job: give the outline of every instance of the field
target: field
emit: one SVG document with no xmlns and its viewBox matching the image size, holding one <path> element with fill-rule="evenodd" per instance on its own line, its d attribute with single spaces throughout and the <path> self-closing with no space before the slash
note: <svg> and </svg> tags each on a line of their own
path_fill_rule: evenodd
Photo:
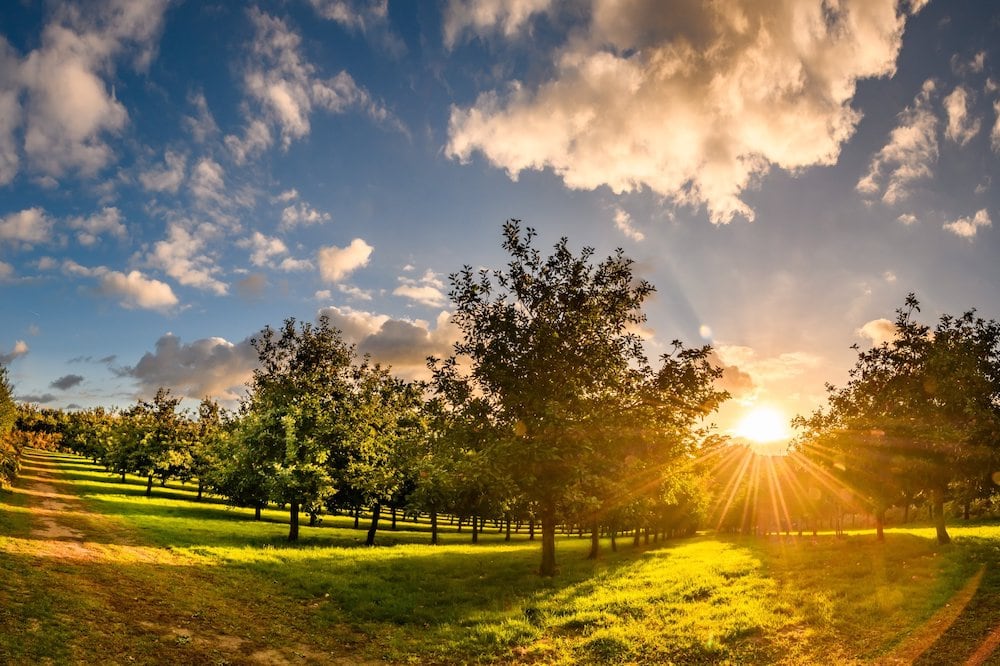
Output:
<svg viewBox="0 0 1000 666">
<path fill-rule="evenodd" d="M 446 523 L 442 545 L 429 547 L 429 525 L 400 522 L 397 530 L 380 532 L 378 548 L 363 548 L 364 532 L 349 517 L 327 516 L 319 527 L 303 527 L 300 544 L 289 546 L 284 513 L 269 511 L 256 523 L 250 510 L 230 508 L 208 497 L 196 503 L 194 488 L 171 483 L 146 498 L 144 480 L 129 477 L 125 484 L 82 458 L 32 450 L 13 490 L 0 492 L 0 663 L 240 664 L 247 663 L 851 663 L 1000 664 L 1000 526 L 954 526 L 951 546 L 937 546 L 931 528 L 891 529 L 882 545 L 870 533 L 759 538 L 702 536 L 635 548 L 627 538 L 597 561 L 585 560 L 588 540 L 562 536 L 556 545 L 562 572 L 552 581 L 536 576 L 539 544 L 522 532 L 507 543 L 491 528 L 476 546 Z"/>
</svg>

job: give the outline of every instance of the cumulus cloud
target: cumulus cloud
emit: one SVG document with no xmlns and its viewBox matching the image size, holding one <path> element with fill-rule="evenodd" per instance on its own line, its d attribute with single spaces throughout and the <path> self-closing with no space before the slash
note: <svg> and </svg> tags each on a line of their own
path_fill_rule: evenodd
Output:
<svg viewBox="0 0 1000 666">
<path fill-rule="evenodd" d="M 31 244 L 48 242 L 51 238 L 53 221 L 40 206 L 27 209 L 6 215 L 0 219 L 0 242 L 11 242 Z"/>
<path fill-rule="evenodd" d="M 178 222 L 173 222 L 168 225 L 167 238 L 154 244 L 152 251 L 146 256 L 149 265 L 162 270 L 181 284 L 223 295 L 228 292 L 228 286 L 215 277 L 221 270 L 210 255 L 205 252 L 207 241 L 216 235 L 216 230 L 212 225 L 204 224 L 198 226 L 191 232 Z"/>
<path fill-rule="evenodd" d="M 228 203 L 225 193 L 224 171 L 220 164 L 209 158 L 202 158 L 193 170 L 190 181 L 189 186 L 195 199 L 202 203 L 209 203 L 224 204 Z"/>
<path fill-rule="evenodd" d="M 5 40 L 0 39 L 0 70 L 17 73 L 0 78 L 0 168 L 0 185 L 9 182 L 16 174 L 19 164 L 15 134 L 23 131 L 23 149 L 30 166 L 47 179 L 58 178 L 68 171 L 77 170 L 85 175 L 92 175 L 113 161 L 115 156 L 107 140 L 121 133 L 128 120 L 128 114 L 106 82 L 113 74 L 118 56 L 132 53 L 134 68 L 141 70 L 148 66 L 155 51 L 155 42 L 160 32 L 167 0 L 128 2 L 124 0 L 104 0 L 88 4 L 86 12 L 73 5 L 57 5 L 43 30 L 39 46 L 21 59 Z"/>
<path fill-rule="evenodd" d="M 553 0 L 450 0 L 445 11 L 443 28 L 445 45 L 449 48 L 453 47 L 464 32 L 485 35 L 499 31 L 507 39 L 517 35 L 527 24 L 534 15 L 548 11 L 553 4 Z"/>
<path fill-rule="evenodd" d="M 84 381 L 84 376 L 73 374 L 68 374 L 55 380 L 50 383 L 50 387 L 65 391 L 78 385 Z"/>
<path fill-rule="evenodd" d="M 343 248 L 332 246 L 320 248 L 317 254 L 317 260 L 322 280 L 326 282 L 336 283 L 342 280 L 355 270 L 367 265 L 374 248 L 360 238 L 354 238 L 349 245 Z"/>
<path fill-rule="evenodd" d="M 645 237 L 643 233 L 636 229 L 633 224 L 631 216 L 624 210 L 620 208 L 616 208 L 614 218 L 615 227 L 628 238 L 634 241 L 639 242 L 643 241 Z"/>
<path fill-rule="evenodd" d="M 747 374 L 758 384 L 794 378 L 815 367 L 820 363 L 820 359 L 814 355 L 803 352 L 786 352 L 772 357 L 761 357 L 752 347 L 736 345 L 718 345 L 714 351 L 724 366 L 735 366 Z"/>
<path fill-rule="evenodd" d="M 121 306 L 130 309 L 137 308 L 168 311 L 179 302 L 169 285 L 156 279 L 149 278 L 139 271 L 133 270 L 127 274 L 112 270 L 104 266 L 87 267 L 67 258 L 62 265 L 63 273 L 70 276 L 97 278 L 98 282 L 97 294 L 118 298 Z"/>
<path fill-rule="evenodd" d="M 138 308 L 165 311 L 177 306 L 178 300 L 169 285 L 156 279 L 149 278 L 137 270 L 132 270 L 128 274 L 104 269 L 99 276 L 99 293 L 120 299 L 120 304 L 127 309 Z"/>
<path fill-rule="evenodd" d="M 710 355 L 708 360 L 715 367 L 722 368 L 723 374 L 716 382 L 717 388 L 727 391 L 735 399 L 740 399 L 753 394 L 757 388 L 751 376 L 735 365 L 724 363 L 717 353 L 713 351 Z"/>
<path fill-rule="evenodd" d="M 176 193 L 184 180 L 186 164 L 186 155 L 168 150 L 164 154 L 164 164 L 140 173 L 139 179 L 143 187 L 148 191 Z"/>
<path fill-rule="evenodd" d="M 392 366 L 393 372 L 408 379 L 427 379 L 430 375 L 426 367 L 426 360 L 428 356 L 443 357 L 452 353 L 452 346 L 459 336 L 458 330 L 451 321 L 450 313 L 440 312 L 433 325 L 423 320 L 397 319 L 382 315 L 352 309 L 331 306 L 320 310 L 318 314 L 328 316 L 332 324 L 342 331 L 346 340 L 356 344 L 359 354 L 370 354 L 375 361 Z"/>
<path fill-rule="evenodd" d="M 84 246 L 94 245 L 102 234 L 108 234 L 120 238 L 126 237 L 127 232 L 122 220 L 122 215 L 117 207 L 106 207 L 101 211 L 86 217 L 75 217 L 68 220 L 68 227 L 77 231 L 77 240 Z"/>
<path fill-rule="evenodd" d="M 973 217 L 963 217 L 943 225 L 944 229 L 961 237 L 971 240 L 976 236 L 979 229 L 985 227 L 991 226 L 991 219 L 986 209 L 981 209 L 975 213 Z"/>
<path fill-rule="evenodd" d="M 515 81 L 506 90 L 483 93 L 470 108 L 452 108 L 446 153 L 465 162 L 477 151 L 513 178 L 526 169 L 552 169 L 569 188 L 592 189 L 605 185 L 618 193 L 648 188 L 677 203 L 707 207 L 711 221 L 725 224 L 738 215 L 753 220 L 754 212 L 741 198 L 742 193 L 773 166 L 794 172 L 811 166 L 835 164 L 843 144 L 852 136 L 861 114 L 850 106 L 858 80 L 892 74 L 906 19 L 894 0 L 830 3 L 770 2 L 739 0 L 724 3 L 682 2 L 665 12 L 659 0 L 595 0 L 585 28 L 554 53 L 552 79 L 532 89 Z"/>
<path fill-rule="evenodd" d="M 394 289 L 393 294 L 407 298 L 418 303 L 432 307 L 443 307 L 448 301 L 442 290 L 445 285 L 433 271 L 428 270 L 418 279 L 409 278 L 402 276 L 398 278 L 400 285 Z"/>
<path fill-rule="evenodd" d="M 274 237 L 269 237 L 256 230 L 250 238 L 241 240 L 237 243 L 240 247 L 249 248 L 251 251 L 250 259 L 251 263 L 256 266 L 266 266 L 270 265 L 273 258 L 287 254 L 287 247 L 281 239 Z"/>
<path fill-rule="evenodd" d="M 299 195 L 296 189 L 292 188 L 282 192 L 273 199 L 277 202 L 285 203 L 296 200 Z"/>
<path fill-rule="evenodd" d="M 882 202 L 892 205 L 908 198 L 911 186 L 917 181 L 930 178 L 933 174 L 932 165 L 936 162 L 939 152 L 937 135 L 938 119 L 930 104 L 936 87 L 932 80 L 927 80 L 912 104 L 899 115 L 899 124 L 892 130 L 888 143 L 872 158 L 868 172 L 857 184 L 857 190 L 865 195 L 874 196 L 882 191 Z"/>
<path fill-rule="evenodd" d="M 0 280 L 4 280 L 8 279 L 13 276 L 14 272 L 14 267 L 10 264 L 6 262 L 0 261 Z"/>
<path fill-rule="evenodd" d="M 317 72 L 316 67 L 301 54 L 301 37 L 282 20 L 253 8 L 248 12 L 255 29 L 255 37 L 249 48 L 252 56 L 243 74 L 244 87 L 255 108 L 250 114 L 242 137 L 226 136 L 225 141 L 237 162 L 241 163 L 269 148 L 274 140 L 272 129 L 279 135 L 282 147 L 286 148 L 294 141 L 308 135 L 311 127 L 310 117 L 315 107 L 334 113 L 343 113 L 350 109 L 360 109 L 376 120 L 398 125 L 398 121 L 344 70 L 329 78 L 322 78 Z M 323 3 L 332 6 L 339 3 Z"/>
<path fill-rule="evenodd" d="M 17 340 L 10 352 L 0 353 L 0 365 L 8 365 L 13 361 L 25 355 L 29 352 L 29 347 L 24 340 Z"/>
<path fill-rule="evenodd" d="M 979 119 L 970 116 L 968 108 L 971 94 L 968 89 L 963 86 L 957 86 L 952 93 L 945 97 L 943 101 L 947 116 L 947 123 L 945 134 L 947 138 L 961 145 L 965 145 L 979 132 L 981 124 Z"/>
<path fill-rule="evenodd" d="M 901 214 L 897 217 L 897 221 L 907 226 L 909 226 L 918 223 L 918 218 L 914 214 L 910 213 Z"/>
<path fill-rule="evenodd" d="M 372 295 L 370 291 L 362 289 L 356 286 L 343 284 L 337 284 L 338 291 L 355 300 L 368 301 L 372 300 Z M 329 290 L 316 293 L 315 298 L 320 299 L 330 300 L 331 294 Z M 321 293 L 326 295 L 321 297 Z"/>
<path fill-rule="evenodd" d="M 884 318 L 868 321 L 860 328 L 856 330 L 857 336 L 870 340 L 874 346 L 879 346 L 895 339 L 897 334 L 895 324 L 891 321 Z"/>
<path fill-rule="evenodd" d="M 178 336 L 168 333 L 157 340 L 154 351 L 145 353 L 135 365 L 119 369 L 117 374 L 136 379 L 143 395 L 152 395 L 160 387 L 167 387 L 179 395 L 198 400 L 207 396 L 229 401 L 238 400 L 244 393 L 245 384 L 251 379 L 253 370 L 257 367 L 257 354 L 248 339 L 235 344 L 219 337 L 200 339 L 185 345 Z"/>
<path fill-rule="evenodd" d="M 285 207 L 282 212 L 279 228 L 283 230 L 289 230 L 297 226 L 306 226 L 324 223 L 329 221 L 331 217 L 328 213 L 319 211 L 303 201 L 299 203 Z"/>
</svg>

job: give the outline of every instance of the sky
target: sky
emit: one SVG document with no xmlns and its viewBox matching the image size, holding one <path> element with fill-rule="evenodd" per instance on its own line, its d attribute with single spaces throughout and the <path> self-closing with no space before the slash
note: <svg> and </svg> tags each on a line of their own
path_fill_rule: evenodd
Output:
<svg viewBox="0 0 1000 666">
<path fill-rule="evenodd" d="M 408 379 L 426 376 L 425 357 L 447 354 L 457 333 L 449 321 L 449 276 L 463 267 L 501 267 L 501 226 L 510 217 L 536 229 L 543 249 L 568 236 L 572 248 L 594 247 L 599 258 L 621 246 L 656 291 L 646 304 L 645 345 L 654 359 L 677 338 L 689 346 L 711 344 L 732 399 L 714 419 L 725 433 L 752 409 L 769 406 L 786 416 L 811 412 L 824 401 L 826 382 L 842 385 L 860 347 L 883 341 L 907 293 L 916 293 L 926 322 L 975 307 L 986 318 L 1000 318 L 1000 5 L 979 1 L 901 0 L 478 0 L 296 0 L 249 2 L 138 0 L 49 1 L 11 0 L 0 7 L 0 353 L 19 399 L 57 408 L 128 405 L 164 386 L 194 402 L 207 394 L 234 406 L 256 362 L 250 339 L 265 326 L 327 314 L 349 340 Z"/>
</svg>

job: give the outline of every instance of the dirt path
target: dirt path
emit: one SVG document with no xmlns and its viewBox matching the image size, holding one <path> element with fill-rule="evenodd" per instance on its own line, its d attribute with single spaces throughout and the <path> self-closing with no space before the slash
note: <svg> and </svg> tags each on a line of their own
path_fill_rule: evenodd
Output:
<svg viewBox="0 0 1000 666">
<path fill-rule="evenodd" d="M 304 632 L 295 632 L 296 622 L 279 617 L 283 611 L 302 613 L 294 603 L 287 609 L 277 602 L 257 608 L 236 604 L 230 596 L 234 582 L 242 592 L 264 582 L 233 580 L 233 572 L 221 576 L 216 561 L 145 544 L 140 534 L 122 518 L 91 511 L 61 472 L 58 455 L 33 451 L 26 456 L 14 493 L 22 495 L 24 507 L 30 511 L 30 526 L 26 534 L 4 537 L 0 555 L 24 559 L 36 577 L 43 573 L 47 589 L 32 592 L 35 597 L 47 596 L 45 608 L 53 608 L 49 617 L 28 622 L 34 628 L 45 624 L 47 631 L 68 633 L 64 655 L 47 658 L 42 647 L 25 659 L 12 658 L 11 663 L 59 663 L 64 659 L 75 663 L 294 664 L 357 664 L 357 659 L 317 650 L 316 645 L 301 642 Z"/>
</svg>

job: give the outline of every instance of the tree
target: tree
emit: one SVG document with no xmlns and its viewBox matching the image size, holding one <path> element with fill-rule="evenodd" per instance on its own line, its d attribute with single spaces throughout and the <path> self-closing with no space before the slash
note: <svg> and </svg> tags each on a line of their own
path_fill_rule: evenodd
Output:
<svg viewBox="0 0 1000 666">
<path fill-rule="evenodd" d="M 0 364 L 0 487 L 10 484 L 19 469 L 20 448 L 15 444 L 10 436 L 17 419 L 17 409 L 13 399 L 13 388 L 9 380 L 7 368 Z"/>
<path fill-rule="evenodd" d="M 295 318 L 287 319 L 279 332 L 268 326 L 251 342 L 258 354 L 259 364 L 242 407 L 239 435 L 247 447 L 253 464 L 261 467 L 270 480 L 270 499 L 288 505 L 290 518 L 289 541 L 297 541 L 299 530 L 299 513 L 302 508 L 322 505 L 336 490 L 327 461 L 344 430 L 339 423 L 350 386 L 350 374 L 353 352 L 324 315 L 315 326 L 309 323 L 296 324 Z"/>
<path fill-rule="evenodd" d="M 454 321 L 463 336 L 455 346 L 456 358 L 468 359 L 471 369 L 467 379 L 490 408 L 494 436 L 489 453 L 491 460 L 505 468 L 521 494 L 537 505 L 542 525 L 542 576 L 556 574 L 555 543 L 556 524 L 582 474 L 592 474 L 606 433 L 603 418 L 606 402 L 626 393 L 623 389 L 631 380 L 633 366 L 646 366 L 640 338 L 632 331 L 645 320 L 640 307 L 653 288 L 648 282 L 634 278 L 631 261 L 620 250 L 594 266 L 592 248 L 585 248 L 578 257 L 569 250 L 567 238 L 560 239 L 547 259 L 532 245 L 535 232 L 512 219 L 503 226 L 503 247 L 511 257 L 505 270 L 475 272 L 468 266 L 451 277 Z M 439 376 L 458 377 L 460 365 L 438 365 Z"/>
<path fill-rule="evenodd" d="M 154 475 L 164 482 L 188 464 L 189 457 L 188 450 L 192 435 L 189 421 L 176 410 L 181 399 L 170 395 L 170 390 L 160 387 L 152 401 L 140 401 L 124 414 L 121 434 L 128 458 L 127 469 L 147 478 L 146 495 L 150 497 Z"/>
<path fill-rule="evenodd" d="M 893 339 L 861 352 L 844 388 L 829 387 L 828 407 L 799 422 L 808 429 L 803 451 L 828 460 L 850 487 L 869 499 L 880 525 L 885 507 L 898 497 L 912 498 L 915 489 L 927 490 L 932 498 L 938 541 L 949 543 L 943 507 L 951 486 L 972 483 L 996 462 L 1000 446 L 1000 324 L 982 319 L 972 309 L 959 316 L 943 315 L 934 329 L 915 320 L 920 304 L 912 293 L 897 312 Z"/>
</svg>

